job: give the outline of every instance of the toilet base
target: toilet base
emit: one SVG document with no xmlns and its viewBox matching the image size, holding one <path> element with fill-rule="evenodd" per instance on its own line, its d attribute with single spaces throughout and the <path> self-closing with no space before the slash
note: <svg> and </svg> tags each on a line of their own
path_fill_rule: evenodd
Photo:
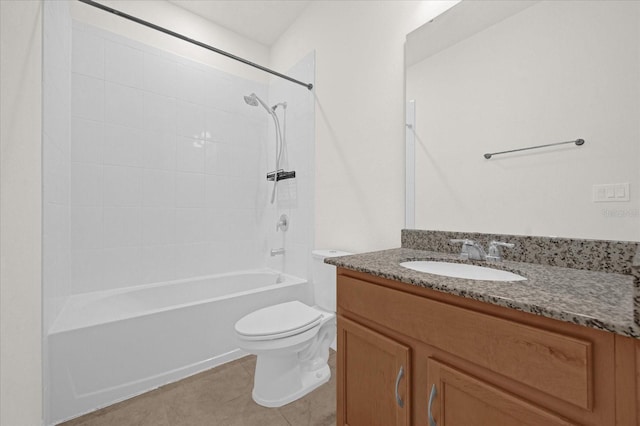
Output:
<svg viewBox="0 0 640 426">
<path fill-rule="evenodd" d="M 279 407 L 292 402 L 302 397 L 330 380 L 331 374 L 328 364 L 329 356 L 329 346 L 335 337 L 336 331 L 335 313 L 322 311 L 322 321 L 318 326 L 295 335 L 279 339 L 265 340 L 253 340 L 239 339 L 240 347 L 257 356 L 252 397 L 257 404 L 266 407 Z"/>
<path fill-rule="evenodd" d="M 252 394 L 253 400 L 258 404 L 265 407 L 272 408 L 280 407 L 296 400 L 302 397 L 316 389 L 330 380 L 331 374 L 329 366 L 325 364 L 324 366 L 314 371 L 309 371 L 297 372 L 300 385 L 297 389 L 290 393 L 283 395 L 274 396 L 261 394 L 260 390 L 255 385 Z"/>
</svg>

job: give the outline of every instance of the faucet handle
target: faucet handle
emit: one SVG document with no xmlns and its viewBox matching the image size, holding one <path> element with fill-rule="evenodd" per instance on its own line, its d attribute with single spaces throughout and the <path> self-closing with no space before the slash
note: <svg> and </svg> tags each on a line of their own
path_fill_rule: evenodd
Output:
<svg viewBox="0 0 640 426">
<path fill-rule="evenodd" d="M 468 260 L 469 258 L 469 247 L 473 247 L 475 243 L 473 240 L 467 239 L 450 239 L 450 243 L 462 243 L 462 248 L 460 254 L 460 258 L 464 260 Z"/>
<path fill-rule="evenodd" d="M 289 220 L 286 214 L 281 214 L 281 215 L 276 225 L 276 232 L 280 230 L 284 232 L 288 230 L 289 222 Z"/>
<path fill-rule="evenodd" d="M 474 242 L 473 240 L 467 239 L 450 239 L 450 243 L 463 243 L 463 245 L 473 244 Z"/>
<path fill-rule="evenodd" d="M 515 244 L 511 243 L 502 242 L 496 241 L 491 241 L 489 245 L 488 253 L 486 257 L 486 261 L 502 261 L 502 253 L 500 247 L 514 248 Z"/>
</svg>

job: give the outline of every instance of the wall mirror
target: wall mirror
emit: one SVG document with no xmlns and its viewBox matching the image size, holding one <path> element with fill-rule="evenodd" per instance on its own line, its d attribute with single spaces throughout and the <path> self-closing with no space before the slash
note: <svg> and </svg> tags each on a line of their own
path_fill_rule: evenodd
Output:
<svg viewBox="0 0 640 426">
<path fill-rule="evenodd" d="M 640 128 L 637 118 L 640 114 L 640 2 L 614 1 L 473 1 L 465 0 L 406 36 L 407 160 L 407 228 L 640 241 Z M 505 154 L 486 159 L 483 154 L 579 139 L 587 141 L 581 146 L 571 144 Z"/>
</svg>

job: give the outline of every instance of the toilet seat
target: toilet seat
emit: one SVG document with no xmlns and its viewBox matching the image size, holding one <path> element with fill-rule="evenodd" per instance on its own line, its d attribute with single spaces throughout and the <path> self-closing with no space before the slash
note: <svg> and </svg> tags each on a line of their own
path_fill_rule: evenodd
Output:
<svg viewBox="0 0 640 426">
<path fill-rule="evenodd" d="M 260 309 L 247 315 L 238 321 L 235 326 L 235 331 L 240 339 L 255 341 L 274 340 L 296 335 L 302 333 L 315 327 L 321 323 L 324 317 L 323 312 L 318 310 L 298 301 L 292 301 Z"/>
</svg>

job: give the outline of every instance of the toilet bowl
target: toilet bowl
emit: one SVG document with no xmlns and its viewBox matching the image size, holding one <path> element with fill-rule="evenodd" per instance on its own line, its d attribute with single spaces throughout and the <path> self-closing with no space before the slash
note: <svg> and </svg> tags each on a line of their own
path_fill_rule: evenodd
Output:
<svg viewBox="0 0 640 426">
<path fill-rule="evenodd" d="M 257 355 L 257 359 L 252 396 L 255 402 L 266 407 L 279 407 L 295 400 L 310 392 L 330 379 L 330 372 L 327 363 L 329 355 L 329 346 L 335 336 L 335 314 L 308 306 L 298 301 L 294 301 L 267 307 L 256 311 L 244 317 L 236 323 L 236 336 L 241 349 Z"/>
<path fill-rule="evenodd" d="M 327 362 L 329 357 L 329 347 L 335 340 L 336 333 L 335 300 L 335 267 L 324 264 L 324 257 L 346 255 L 350 253 L 331 250 L 313 251 L 314 262 L 313 283 L 317 306 L 309 306 L 299 301 L 293 301 L 266 307 L 253 312 L 240 319 L 235 326 L 235 335 L 240 348 L 257 356 L 252 395 L 255 402 L 266 407 L 280 407 L 302 397 L 328 381 L 331 376 Z M 318 267 L 322 274 L 316 274 Z"/>
</svg>

